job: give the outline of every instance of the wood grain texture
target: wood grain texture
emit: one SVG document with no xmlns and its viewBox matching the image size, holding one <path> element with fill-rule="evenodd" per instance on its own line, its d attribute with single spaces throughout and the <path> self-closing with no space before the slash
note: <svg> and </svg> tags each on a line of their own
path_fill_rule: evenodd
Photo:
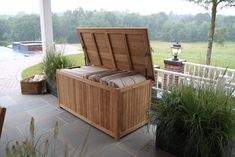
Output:
<svg viewBox="0 0 235 157">
<path fill-rule="evenodd" d="M 100 55 L 99 51 L 95 37 L 93 33 L 91 35 L 94 43 L 97 54 L 98 58 L 98 60 L 101 66 L 103 65 Z"/>
<path fill-rule="evenodd" d="M 118 89 L 85 79 L 80 78 L 70 73 L 60 70 L 57 71 L 57 89 L 60 106 L 71 113 L 77 116 L 88 123 L 103 131 L 113 137 L 117 140 L 147 123 L 148 118 L 147 114 L 151 101 L 151 80 L 154 81 L 154 74 L 150 46 L 148 36 L 147 28 L 78 28 L 77 31 L 80 37 L 81 44 L 86 57 L 86 65 L 91 65 L 113 69 L 130 71 L 134 71 L 145 76 L 150 79 L 124 88 Z"/>
<path fill-rule="evenodd" d="M 125 70 L 134 71 L 139 73 L 154 81 L 154 73 L 153 69 L 152 58 L 147 29 L 145 28 L 86 28 L 77 28 L 77 32 L 79 33 L 80 38 L 85 55 L 88 56 L 91 65 L 99 66 L 112 69 Z M 95 45 L 93 40 L 92 36 L 95 38 Z M 99 61 L 100 59 L 103 64 L 101 65 Z"/>
<path fill-rule="evenodd" d="M 127 35 L 125 34 L 123 34 L 123 39 L 125 46 L 125 48 L 126 52 L 129 65 L 129 70 L 132 71 L 134 70 L 132 61 L 130 52 L 128 43 L 127 39 Z"/>
<path fill-rule="evenodd" d="M 83 44 L 83 39 L 82 34 L 79 34 L 79 38 L 82 40 L 80 42 L 84 52 L 85 62 L 86 65 L 90 65 L 90 61 L 88 56 L 86 52 L 86 48 L 84 42 Z"/>
<path fill-rule="evenodd" d="M 0 137 L 1 139 L 1 135 L 3 127 L 5 116 L 6 112 L 6 108 L 2 107 L 0 107 Z"/>
<path fill-rule="evenodd" d="M 139 84 L 141 85 L 136 84 L 136 87 L 135 85 L 126 89 L 124 88 L 121 90 L 119 95 L 120 121 L 121 121 L 119 130 L 120 136 L 123 136 L 141 126 L 142 123 L 146 123 L 148 118 L 147 115 L 148 110 L 151 102 L 151 82 L 149 81 L 145 81 Z"/>
<path fill-rule="evenodd" d="M 117 69 L 117 65 L 114 54 L 113 49 L 111 43 L 110 37 L 108 33 L 107 32 L 105 36 L 106 37 L 106 41 L 105 45 L 107 43 L 109 51 L 111 57 L 108 59 L 111 59 L 114 67 L 113 68 L 113 69 Z"/>
<path fill-rule="evenodd" d="M 77 116 L 88 123 L 103 131 L 113 137 L 117 140 L 121 137 L 142 126 L 147 123 L 147 110 L 149 107 L 151 99 L 151 81 L 149 80 L 127 87 L 128 88 L 117 89 L 99 83 L 84 79 L 76 77 L 72 75 L 59 70 L 57 72 L 57 90 L 59 98 L 60 106 L 71 113 Z"/>
</svg>

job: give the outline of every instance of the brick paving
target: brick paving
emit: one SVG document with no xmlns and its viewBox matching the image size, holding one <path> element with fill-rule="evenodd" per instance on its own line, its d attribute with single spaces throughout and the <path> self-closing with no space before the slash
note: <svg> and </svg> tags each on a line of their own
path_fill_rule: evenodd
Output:
<svg viewBox="0 0 235 157">
<path fill-rule="evenodd" d="M 10 58 L 2 61 L 0 57 L 0 94 L 5 93 L 11 92 L 20 89 L 21 71 L 30 66 L 38 63 L 42 61 L 43 55 L 41 54 L 33 54 L 29 55 L 19 54 L 15 54 L 15 56 L 8 57 Z M 65 54 L 74 54 L 82 51 L 79 44 L 64 45 L 60 44 L 61 45 L 56 45 L 56 47 L 58 50 L 62 50 Z"/>
<path fill-rule="evenodd" d="M 11 92 L 20 89 L 20 85 L 21 75 L 22 70 L 30 66 L 38 63 L 41 62 L 42 58 L 42 55 L 38 54 L 33 55 L 28 57 L 21 57 L 3 61 L 0 62 L 0 94 L 5 93 Z"/>
</svg>

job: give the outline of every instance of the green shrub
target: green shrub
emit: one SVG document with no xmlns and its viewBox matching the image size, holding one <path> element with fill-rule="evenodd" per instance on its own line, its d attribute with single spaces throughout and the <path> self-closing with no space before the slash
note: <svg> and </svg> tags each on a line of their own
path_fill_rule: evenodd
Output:
<svg viewBox="0 0 235 157">
<path fill-rule="evenodd" d="M 11 44 L 9 41 L 0 41 L 0 46 L 2 46 L 6 47 Z"/>
<path fill-rule="evenodd" d="M 43 73 L 43 64 L 41 63 L 37 63 L 39 64 L 36 64 L 32 66 L 28 67 L 22 71 L 21 75 L 22 77 L 22 79 L 24 79 L 28 78 L 37 74 L 39 74 Z M 81 52 L 81 54 L 77 54 L 67 55 L 65 57 L 72 62 L 72 66 L 75 67 L 86 64 L 84 62 L 84 56 Z"/>
<path fill-rule="evenodd" d="M 179 157 L 218 157 L 225 156 L 226 152 L 224 148 L 228 148 L 234 134 L 235 128 L 235 112 L 233 109 L 234 101 L 230 93 L 224 91 L 224 89 L 221 82 L 220 87 L 213 84 L 204 86 L 202 82 L 195 87 L 184 85 L 177 86 L 169 93 L 164 93 L 162 99 L 159 101 L 154 101 L 150 112 L 151 122 L 157 125 L 156 134 L 156 146 L 157 146 Z"/>
<path fill-rule="evenodd" d="M 56 70 L 59 69 L 65 68 L 72 67 L 72 64 L 70 60 L 64 56 L 62 52 L 58 52 L 52 49 L 51 49 L 47 51 L 42 63 L 43 65 L 43 70 L 46 75 L 48 79 L 53 80 L 57 79 L 56 78 Z"/>
</svg>

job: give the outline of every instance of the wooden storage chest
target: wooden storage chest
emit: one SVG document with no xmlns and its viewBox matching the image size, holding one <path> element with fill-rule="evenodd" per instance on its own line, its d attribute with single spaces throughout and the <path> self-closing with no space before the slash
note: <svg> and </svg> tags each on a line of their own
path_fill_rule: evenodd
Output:
<svg viewBox="0 0 235 157">
<path fill-rule="evenodd" d="M 147 80 L 139 83 L 122 88 L 115 88 L 75 76 L 60 70 L 57 71 L 57 89 L 60 107 L 61 107 L 99 129 L 113 137 L 117 140 L 122 137 L 147 123 L 148 119 L 147 112 L 151 103 L 151 93 L 152 81 L 154 81 L 154 76 L 151 53 L 147 30 L 146 28 L 78 28 L 80 39 L 85 55 L 86 65 L 91 65 L 113 69 L 134 71 L 146 76 Z"/>
</svg>

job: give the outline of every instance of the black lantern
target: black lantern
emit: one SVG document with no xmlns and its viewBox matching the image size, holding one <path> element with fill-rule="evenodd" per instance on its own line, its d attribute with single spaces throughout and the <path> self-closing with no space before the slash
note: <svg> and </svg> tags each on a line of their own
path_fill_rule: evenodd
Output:
<svg viewBox="0 0 235 157">
<path fill-rule="evenodd" d="M 176 43 L 172 45 L 171 49 L 172 55 L 174 58 L 173 59 L 174 61 L 178 61 L 177 55 L 178 56 L 181 52 L 182 48 L 180 44 L 177 42 Z"/>
</svg>

